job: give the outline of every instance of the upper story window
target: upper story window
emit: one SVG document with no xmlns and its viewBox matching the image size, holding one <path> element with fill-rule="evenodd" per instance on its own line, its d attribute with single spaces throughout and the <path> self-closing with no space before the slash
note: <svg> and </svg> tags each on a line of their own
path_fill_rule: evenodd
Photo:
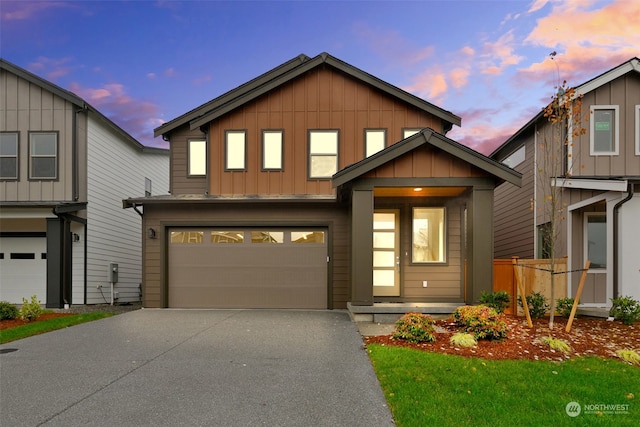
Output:
<svg viewBox="0 0 640 427">
<path fill-rule="evenodd" d="M 188 140 L 188 176 L 202 176 L 206 175 L 206 140 Z"/>
<path fill-rule="evenodd" d="M 338 146 L 339 134 L 338 130 L 313 130 L 309 132 L 309 178 L 329 178 L 338 171 Z"/>
<path fill-rule="evenodd" d="M 230 130 L 225 132 L 225 170 L 246 170 L 246 130 Z"/>
<path fill-rule="evenodd" d="M 640 156 L 640 105 L 636 105 L 635 108 L 635 154 Z"/>
<path fill-rule="evenodd" d="M 619 107 L 616 105 L 593 105 L 590 110 L 590 155 L 617 155 L 619 148 Z"/>
<path fill-rule="evenodd" d="M 418 133 L 423 129 L 419 128 L 406 128 L 404 129 L 403 130 L 403 139 L 405 139 Z"/>
<path fill-rule="evenodd" d="M 29 178 L 36 180 L 50 180 L 57 179 L 58 159 L 58 132 L 33 132 L 29 134 L 30 138 L 29 151 Z"/>
<path fill-rule="evenodd" d="M 368 157 L 384 149 L 386 145 L 386 130 L 382 129 L 365 129 L 365 157 Z"/>
<path fill-rule="evenodd" d="M 502 162 L 503 164 L 512 168 L 518 165 L 524 161 L 526 153 L 525 147 L 524 145 L 518 149 L 505 158 Z"/>
<path fill-rule="evenodd" d="M 5 180 L 14 180 L 18 178 L 18 132 L 6 132 L 0 133 L 0 179 Z"/>
<path fill-rule="evenodd" d="M 262 170 L 283 170 L 283 130 L 263 130 L 262 135 Z"/>
<path fill-rule="evenodd" d="M 152 194 L 152 180 L 146 177 L 145 178 L 145 197 L 150 197 Z"/>
</svg>

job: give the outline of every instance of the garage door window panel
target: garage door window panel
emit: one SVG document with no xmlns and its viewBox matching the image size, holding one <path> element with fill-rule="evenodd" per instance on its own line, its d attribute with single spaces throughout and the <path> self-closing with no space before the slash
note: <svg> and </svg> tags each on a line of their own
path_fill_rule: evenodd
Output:
<svg viewBox="0 0 640 427">
<path fill-rule="evenodd" d="M 251 231 L 251 239 L 252 243 L 265 243 L 280 244 L 284 242 L 284 232 L 278 231 Z"/>
<path fill-rule="evenodd" d="M 228 243 L 235 244 L 242 244 L 244 241 L 244 232 L 240 231 L 212 231 L 210 237 L 211 243 L 216 244 L 224 244 Z"/>
<path fill-rule="evenodd" d="M 295 244 L 323 244 L 325 241 L 325 233 L 321 231 L 291 231 L 291 242 Z"/>
<path fill-rule="evenodd" d="M 204 231 L 172 231 L 170 236 L 172 244 L 203 244 Z"/>
</svg>

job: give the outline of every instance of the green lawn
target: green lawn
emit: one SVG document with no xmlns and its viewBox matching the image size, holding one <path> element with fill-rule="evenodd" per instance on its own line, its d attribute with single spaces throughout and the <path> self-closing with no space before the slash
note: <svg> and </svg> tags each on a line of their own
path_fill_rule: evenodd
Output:
<svg viewBox="0 0 640 427">
<path fill-rule="evenodd" d="M 595 358 L 576 358 L 561 363 L 523 360 L 494 361 L 459 357 L 410 349 L 377 345 L 367 346 L 371 360 L 397 424 L 401 427 L 417 426 L 640 426 L 640 368 L 628 365 L 618 361 Z M 581 414 L 571 418 L 565 409 L 572 401 L 580 404 Z"/>
<path fill-rule="evenodd" d="M 13 328 L 0 331 L 0 344 L 2 344 L 13 341 L 63 328 L 112 316 L 113 313 L 94 312 L 87 313 L 34 322 Z"/>
</svg>

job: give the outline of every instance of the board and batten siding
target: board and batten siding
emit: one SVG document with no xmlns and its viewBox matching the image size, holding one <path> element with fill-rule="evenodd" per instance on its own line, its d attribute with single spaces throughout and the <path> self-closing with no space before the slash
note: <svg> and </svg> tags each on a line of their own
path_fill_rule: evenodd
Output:
<svg viewBox="0 0 640 427">
<path fill-rule="evenodd" d="M 534 197 L 534 184 L 535 180 L 534 165 L 535 141 L 532 134 L 524 143 L 525 151 L 525 160 L 513 168 L 523 174 L 521 188 L 507 182 L 503 183 L 496 188 L 494 194 L 494 258 L 501 259 L 506 259 L 516 256 L 525 259 L 536 258 L 535 250 Z"/>
<path fill-rule="evenodd" d="M 640 104 L 640 75 L 636 73 L 628 73 L 584 95 L 582 99 L 582 114 L 584 118 L 581 125 L 587 133 L 573 140 L 573 154 L 574 162 L 572 171 L 573 177 L 603 177 L 640 176 L 640 156 L 635 153 L 636 119 L 635 121 L 636 106 Z M 617 155 L 606 155 L 594 156 L 590 154 L 590 137 L 591 125 L 589 121 L 589 113 L 592 105 L 609 105 L 618 106 L 618 121 L 619 151 Z"/>
<path fill-rule="evenodd" d="M 19 176 L 17 180 L 0 181 L 0 202 L 33 201 L 73 201 L 72 174 L 72 143 L 75 106 L 70 102 L 57 96 L 41 87 L 4 70 L 0 70 L 0 132 L 18 132 L 18 170 Z M 49 131 L 58 133 L 58 177 L 54 180 L 29 180 L 29 133 L 36 131 Z"/>
<path fill-rule="evenodd" d="M 87 242 L 87 304 L 110 302 L 110 286 L 107 275 L 109 263 L 114 262 L 119 264 L 119 280 L 113 291 L 118 292 L 119 302 L 140 301 L 140 287 L 142 280 L 142 237 L 141 218 L 133 209 L 122 209 L 122 200 L 131 197 L 137 197 L 145 195 L 145 177 L 152 180 L 152 195 L 167 194 L 169 183 L 169 153 L 146 153 L 121 138 L 100 121 L 90 116 L 88 130 L 88 169 Z"/>
<path fill-rule="evenodd" d="M 364 129 L 385 129 L 387 146 L 402 140 L 404 128 L 431 128 L 442 133 L 443 122 L 440 118 L 406 104 L 346 75 L 327 68 L 312 71 L 225 115 L 210 122 L 209 141 L 209 194 L 216 195 L 261 194 L 281 195 L 298 194 L 334 194 L 330 179 L 308 179 L 308 143 L 310 130 L 339 130 L 338 155 L 338 170 L 362 160 L 364 156 Z M 261 171 L 261 131 L 267 129 L 284 130 L 283 171 Z M 246 171 L 224 171 L 225 143 L 225 134 L 226 130 L 246 130 Z"/>
</svg>

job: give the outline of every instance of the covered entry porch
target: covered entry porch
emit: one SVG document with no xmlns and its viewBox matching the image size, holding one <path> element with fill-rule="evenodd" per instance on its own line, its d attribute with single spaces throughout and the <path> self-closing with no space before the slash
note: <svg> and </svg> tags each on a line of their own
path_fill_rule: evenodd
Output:
<svg viewBox="0 0 640 427">
<path fill-rule="evenodd" d="M 520 174 L 427 128 L 421 132 L 337 173 L 334 177 L 334 185 L 338 190 L 338 197 L 350 205 L 351 237 L 351 277 L 349 293 L 349 309 L 358 315 L 393 314 L 415 311 L 433 313 L 451 313 L 458 305 L 477 303 L 483 291 L 491 291 L 493 284 L 493 190 L 503 179 L 520 185 Z"/>
</svg>

